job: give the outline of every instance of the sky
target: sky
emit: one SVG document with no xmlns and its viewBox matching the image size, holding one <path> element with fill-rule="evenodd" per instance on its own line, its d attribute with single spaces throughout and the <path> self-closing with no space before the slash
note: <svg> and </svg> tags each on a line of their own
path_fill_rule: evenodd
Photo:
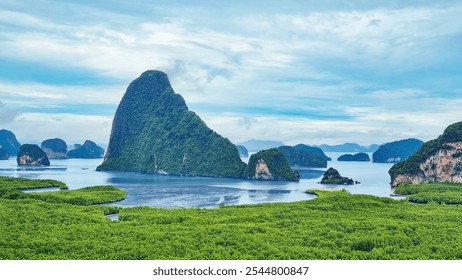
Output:
<svg viewBox="0 0 462 280">
<path fill-rule="evenodd" d="M 0 8 L 0 127 L 14 132 L 21 143 L 39 143 L 46 139 L 58 137 L 70 144 L 82 143 L 87 139 L 100 143 L 108 143 L 114 113 L 129 83 L 150 68 L 166 72 L 175 91 L 183 96 L 190 110 L 194 111 L 216 132 L 236 143 L 251 139 L 279 140 L 287 144 L 334 144 L 354 142 L 364 145 L 377 144 L 408 138 L 417 138 L 426 141 L 436 138 L 448 125 L 462 120 L 462 1 L 456 1 L 232 1 L 48 1 L 44 0 L 28 1 L 1 0 Z"/>
</svg>

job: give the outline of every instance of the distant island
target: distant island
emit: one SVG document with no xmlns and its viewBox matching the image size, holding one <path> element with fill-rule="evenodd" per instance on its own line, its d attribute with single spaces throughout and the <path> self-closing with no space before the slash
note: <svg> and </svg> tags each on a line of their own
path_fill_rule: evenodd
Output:
<svg viewBox="0 0 462 280">
<path fill-rule="evenodd" d="M 63 140 L 58 138 L 54 138 L 52 139 L 48 139 L 42 142 L 41 145 L 42 150 L 46 153 L 49 159 L 65 159 L 69 158 L 68 154 L 68 150 L 66 142 Z"/>
<path fill-rule="evenodd" d="M 343 143 L 345 144 L 334 145 L 330 145 L 324 144 L 317 146 L 320 148 L 325 152 L 361 152 L 365 153 L 370 152 L 375 152 L 379 147 L 379 145 L 375 144 L 373 144 L 367 147 L 359 145 L 360 144 L 354 143 Z"/>
<path fill-rule="evenodd" d="M 103 163 L 97 167 L 97 171 L 129 171 L 170 175 L 243 178 L 269 180 L 294 180 L 294 173 L 282 171 L 287 163 L 279 160 L 279 154 L 285 159 L 282 152 L 278 153 L 271 151 L 256 155 L 249 159 L 249 166 L 242 162 L 237 147 L 228 140 L 209 128 L 194 112 L 190 111 L 181 95 L 175 93 L 166 74 L 159 71 L 151 70 L 145 72 L 130 84 L 117 109 L 114 119 L 108 148 Z M 259 175 L 258 166 L 266 173 L 265 165 L 271 175 Z M 253 161 L 258 158 L 257 162 Z"/>
<path fill-rule="evenodd" d="M 105 153 L 104 149 L 92 141 L 88 140 L 86 140 L 83 145 L 79 145 L 73 150 L 69 151 L 67 155 L 68 155 L 69 158 L 75 158 L 90 159 L 103 158 Z"/>
<path fill-rule="evenodd" d="M 448 126 L 438 138 L 427 142 L 411 156 L 405 160 L 393 166 L 389 171 L 391 179 L 391 185 L 395 187 L 403 183 L 410 183 L 414 184 L 434 182 L 462 183 L 462 121 Z"/>
<path fill-rule="evenodd" d="M 9 155 L 14 156 L 16 156 L 19 150 L 21 145 L 16 138 L 16 137 L 13 132 L 3 129 L 1 130 L 0 131 L 0 147 L 1 147 L 7 151 Z"/>
<path fill-rule="evenodd" d="M 295 149 L 302 150 L 314 153 L 316 154 L 324 160 L 327 161 L 331 161 L 332 159 L 326 155 L 325 154 L 323 150 L 321 148 L 307 145 L 303 144 L 298 144 L 294 146 Z"/>
<path fill-rule="evenodd" d="M 339 157 L 338 157 L 337 161 L 356 161 L 367 162 L 371 161 L 371 160 L 368 154 L 364 153 L 358 153 L 356 154 L 345 154 Z"/>
<path fill-rule="evenodd" d="M 420 140 L 413 138 L 397 141 L 392 142 L 381 145 L 377 151 L 373 153 L 372 158 L 373 158 L 373 162 L 378 163 L 397 163 L 402 161 L 406 159 L 416 152 L 423 144 L 424 142 Z"/>
<path fill-rule="evenodd" d="M 236 145 L 236 146 L 241 157 L 246 158 L 250 157 L 249 156 L 249 153 L 245 146 L 240 145 Z"/>
<path fill-rule="evenodd" d="M 286 146 L 277 147 L 284 155 L 288 162 L 290 166 L 299 167 L 313 167 L 322 168 L 327 167 L 327 161 L 321 157 L 321 156 L 314 152 L 309 150 L 299 149 L 295 148 L 297 147 Z"/>
</svg>

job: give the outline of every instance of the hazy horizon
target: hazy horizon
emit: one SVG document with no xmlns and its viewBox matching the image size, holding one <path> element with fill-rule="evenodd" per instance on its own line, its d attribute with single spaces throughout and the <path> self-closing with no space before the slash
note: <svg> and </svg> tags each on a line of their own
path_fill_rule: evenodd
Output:
<svg viewBox="0 0 462 280">
<path fill-rule="evenodd" d="M 62 138 L 69 144 L 82 143 L 87 139 L 103 144 L 108 143 L 114 113 L 129 83 L 148 69 L 161 70 L 168 74 L 174 90 L 183 96 L 190 110 L 194 111 L 216 132 L 236 143 L 251 139 L 274 140 L 290 145 L 302 143 L 310 145 L 356 143 L 366 146 L 415 137 L 424 141 L 436 138 L 448 125 L 462 120 L 461 62 L 462 28 L 460 1 L 360 1 L 283 1 L 236 1 L 225 3 L 210 1 L 146 1 L 136 0 L 128 2 L 98 1 L 76 1 L 56 2 L 41 0 L 31 3 L 6 0 L 0 4 L 0 62 L 0 127 L 14 132 L 21 143 L 37 143 L 50 138 Z"/>
</svg>

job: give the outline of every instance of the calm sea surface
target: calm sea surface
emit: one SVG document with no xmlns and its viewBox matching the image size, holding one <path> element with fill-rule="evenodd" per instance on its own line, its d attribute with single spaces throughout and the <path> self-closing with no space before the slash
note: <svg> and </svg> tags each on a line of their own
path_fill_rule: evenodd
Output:
<svg viewBox="0 0 462 280">
<path fill-rule="evenodd" d="M 328 167 L 334 167 L 344 176 L 352 178 L 362 184 L 344 186 L 322 185 L 318 184 L 326 168 L 318 169 L 300 169 L 301 178 L 300 182 L 272 182 L 209 178 L 198 178 L 154 175 L 122 172 L 95 172 L 96 167 L 101 163 L 103 159 L 83 159 L 51 160 L 51 167 L 29 168 L 18 167 L 15 159 L 0 161 L 0 176 L 20 177 L 35 179 L 55 179 L 65 182 L 72 189 L 77 189 L 88 186 L 103 185 L 114 185 L 129 192 L 127 198 L 123 201 L 111 204 L 125 207 L 141 205 L 164 208 L 189 208 L 193 207 L 204 208 L 216 207 L 222 202 L 226 205 L 249 204 L 271 202 L 287 202 L 311 199 L 315 196 L 305 193 L 306 189 L 325 188 L 333 189 L 344 188 L 353 194 L 367 194 L 384 197 L 390 197 L 390 191 L 388 171 L 393 164 L 380 164 L 368 162 L 336 162 L 337 157 L 344 153 L 325 153 L 334 160 L 328 163 Z"/>
</svg>

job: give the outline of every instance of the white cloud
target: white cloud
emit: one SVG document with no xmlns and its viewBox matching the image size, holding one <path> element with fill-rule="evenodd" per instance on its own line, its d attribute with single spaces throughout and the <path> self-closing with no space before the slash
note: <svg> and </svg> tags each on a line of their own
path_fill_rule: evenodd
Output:
<svg viewBox="0 0 462 280">
<path fill-rule="evenodd" d="M 0 101 L 0 125 L 8 124 L 13 122 L 20 114 L 15 110 L 7 107 L 4 103 Z"/>
<path fill-rule="evenodd" d="M 39 83 L 16 83 L 0 81 L 0 99 L 7 100 L 9 104 L 17 106 L 39 107 L 48 106 L 55 106 L 64 103 L 72 103 L 84 105 L 87 104 L 118 104 L 128 85 L 104 86 L 78 86 L 56 85 L 50 85 Z"/>
<path fill-rule="evenodd" d="M 411 135 L 426 138 L 434 137 L 444 127 L 462 117 L 458 110 L 460 102 L 454 95 L 458 91 L 450 84 L 448 93 L 440 94 L 425 86 L 426 78 L 421 78 L 423 86 L 396 84 L 389 78 L 428 68 L 430 72 L 441 63 L 450 63 L 454 57 L 460 61 L 459 55 L 448 51 L 457 48 L 447 43 L 461 37 L 462 23 L 459 19 L 462 9 L 459 3 L 436 6 L 367 9 L 354 11 L 329 9 L 313 12 L 308 8 L 293 12 L 261 9 L 257 14 L 233 12 L 218 18 L 200 8 L 163 7 L 155 12 L 166 14 L 160 17 L 150 16 L 155 6 L 145 6 L 146 10 L 135 13 L 112 12 L 109 16 L 105 10 L 61 3 L 58 7 L 77 11 L 68 21 L 61 14 L 45 16 L 29 12 L 32 8 L 22 11 L 13 8 L 0 10 L 0 25 L 4 27 L 0 33 L 0 58 L 36 63 L 59 68 L 81 69 L 115 80 L 117 84 L 91 86 L 53 85 L 38 83 L 0 81 L 0 100 L 17 108 L 58 107 L 68 103 L 84 105 L 99 104 L 118 104 L 129 82 L 148 69 L 158 69 L 167 72 L 176 91 L 182 94 L 190 107 L 195 110 L 218 132 L 238 142 L 252 138 L 280 139 L 288 143 L 334 143 L 352 141 L 367 143 L 382 142 Z M 60 121 L 53 115 L 24 112 L 20 119 L 33 125 L 24 125 L 20 133 L 25 137 L 43 137 L 57 125 L 75 142 L 79 140 L 75 131 L 82 130 L 81 134 L 95 135 L 98 142 L 109 137 L 108 116 L 59 115 Z M 95 126 L 85 126 L 89 118 L 96 118 Z M 216 115 L 217 107 L 223 110 Z"/>
<path fill-rule="evenodd" d="M 52 138 L 61 138 L 69 144 L 78 143 L 83 143 L 86 139 L 91 140 L 97 143 L 108 143 L 112 121 L 112 117 L 106 117 L 95 115 L 54 114 L 38 113 L 23 113 L 12 123 L 5 126 L 5 128 L 11 130 L 17 137 L 19 142 L 23 144 L 27 142 L 40 144 L 44 140 Z"/>
</svg>

